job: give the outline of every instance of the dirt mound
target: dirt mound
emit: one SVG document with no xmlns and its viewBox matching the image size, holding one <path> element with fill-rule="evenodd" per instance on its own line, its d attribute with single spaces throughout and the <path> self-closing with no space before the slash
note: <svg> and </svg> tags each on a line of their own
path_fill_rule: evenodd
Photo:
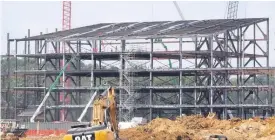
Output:
<svg viewBox="0 0 275 140">
<path fill-rule="evenodd" d="M 257 118 L 247 120 L 243 120 L 236 118 L 229 120 L 219 120 L 214 117 L 208 117 L 206 118 L 199 115 L 192 116 L 179 117 L 174 121 L 167 119 L 162 118 L 158 118 L 153 120 L 145 126 L 139 126 L 134 128 L 126 129 L 120 131 L 120 136 L 122 139 L 133 140 L 175 140 L 179 139 L 186 140 L 203 140 L 209 138 L 210 135 L 222 135 L 226 136 L 229 140 L 267 140 L 273 138 L 275 135 L 275 117 L 264 120 Z"/>
<path fill-rule="evenodd" d="M 153 120 L 148 124 L 143 126 L 139 126 L 132 128 L 120 130 L 120 138 L 123 140 L 204 140 L 208 140 L 210 135 L 222 135 L 226 136 L 230 140 L 275 140 L 275 117 L 270 118 L 263 120 L 259 118 L 255 118 L 246 120 L 242 120 L 238 118 L 234 118 L 229 120 L 218 120 L 213 114 L 205 118 L 199 115 L 194 115 L 190 116 L 179 117 L 174 120 L 171 120 L 163 118 L 158 118 Z M 53 135 L 49 136 L 33 137 L 22 138 L 25 140 L 34 140 L 38 139 L 43 140 L 62 140 L 64 136 L 58 136 Z"/>
</svg>

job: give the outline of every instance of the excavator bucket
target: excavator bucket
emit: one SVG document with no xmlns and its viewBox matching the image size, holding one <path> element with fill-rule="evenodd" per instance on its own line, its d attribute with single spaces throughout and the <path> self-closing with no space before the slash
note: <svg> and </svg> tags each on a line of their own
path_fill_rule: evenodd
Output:
<svg viewBox="0 0 275 140">
<path fill-rule="evenodd" d="M 17 128 L 10 131 L 12 132 L 9 132 L 14 134 L 14 136 L 21 137 L 25 137 L 25 133 L 26 133 L 28 129 Z"/>
<path fill-rule="evenodd" d="M 212 119 L 217 118 L 216 113 L 209 113 L 207 117 L 208 119 Z"/>
<path fill-rule="evenodd" d="M 1 140 L 19 140 L 19 138 L 26 137 L 26 136 L 25 134 L 28 129 L 24 129 L 17 128 L 10 130 L 9 130 L 5 132 L 1 135 Z"/>
</svg>

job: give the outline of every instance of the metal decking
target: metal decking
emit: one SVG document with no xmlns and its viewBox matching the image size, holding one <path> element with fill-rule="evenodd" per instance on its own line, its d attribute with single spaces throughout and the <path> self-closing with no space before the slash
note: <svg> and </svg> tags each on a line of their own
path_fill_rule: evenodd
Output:
<svg viewBox="0 0 275 140">
<path fill-rule="evenodd" d="M 187 36 L 189 37 L 193 35 L 203 36 L 220 32 L 227 30 L 231 30 L 250 25 L 251 24 L 261 22 L 267 20 L 267 18 L 247 18 L 245 19 L 223 19 L 201 20 L 191 20 L 169 21 L 147 22 L 132 22 L 110 23 L 102 23 L 73 29 L 66 31 L 61 31 L 54 33 L 30 37 L 26 39 L 29 40 L 40 40 L 51 39 L 60 41 L 63 40 L 111 40 L 133 39 L 164 38 L 173 38 L 179 36 Z M 27 40 L 24 38 L 20 39 L 23 40 Z"/>
</svg>

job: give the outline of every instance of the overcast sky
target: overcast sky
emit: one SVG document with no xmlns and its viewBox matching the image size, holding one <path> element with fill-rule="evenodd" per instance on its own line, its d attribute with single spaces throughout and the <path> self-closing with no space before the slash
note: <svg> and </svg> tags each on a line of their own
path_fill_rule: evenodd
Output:
<svg viewBox="0 0 275 140">
<path fill-rule="evenodd" d="M 72 1 L 72 27 L 77 27 L 92 24 L 103 22 L 139 21 L 173 20 L 179 20 L 180 18 L 172 1 L 162 2 L 87 2 L 82 2 Z M 51 32 L 55 30 L 55 28 L 61 29 L 62 9 L 62 2 L 36 2 L 32 1 L 28 2 L 9 2 L 5 1 L 2 5 L 2 33 L 1 37 L 2 39 L 1 54 L 6 54 L 6 44 L 5 46 L 6 32 L 10 33 L 11 38 L 19 38 L 24 37 L 27 33 L 27 29 L 31 29 L 31 35 L 36 35 L 47 30 Z M 270 18 L 270 46 L 271 64 L 269 65 L 275 66 L 275 55 L 275 2 L 240 2 L 239 5 L 238 17 L 241 18 L 248 17 L 246 18 L 259 17 L 266 17 Z M 205 19 L 225 18 L 226 2 L 223 1 L 219 2 L 187 2 L 179 1 L 178 3 L 184 15 L 185 19 L 196 19 L 200 20 Z"/>
</svg>

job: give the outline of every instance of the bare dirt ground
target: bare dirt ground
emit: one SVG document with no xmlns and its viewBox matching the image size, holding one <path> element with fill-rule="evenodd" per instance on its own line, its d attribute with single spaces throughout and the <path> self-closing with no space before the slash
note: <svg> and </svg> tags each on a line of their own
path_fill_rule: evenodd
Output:
<svg viewBox="0 0 275 140">
<path fill-rule="evenodd" d="M 131 140 L 175 140 L 180 137 L 183 140 L 204 140 L 209 139 L 209 136 L 217 134 L 226 136 L 230 140 L 275 140 L 275 117 L 264 120 L 257 118 L 246 120 L 235 119 L 227 120 L 219 120 L 211 117 L 205 118 L 201 116 L 198 115 L 194 116 L 187 116 L 178 118 L 174 121 L 168 119 L 158 118 L 152 121 L 148 124 L 144 126 L 139 126 L 135 128 L 126 129 L 120 131 L 120 137 L 124 139 Z"/>
<path fill-rule="evenodd" d="M 214 117 L 207 117 L 207 118 L 197 115 L 193 116 L 178 117 L 175 121 L 171 120 L 162 118 L 158 118 L 153 120 L 146 125 L 133 128 L 126 129 L 120 130 L 120 138 L 123 140 L 176 140 L 181 137 L 181 140 L 209 140 L 209 136 L 218 134 L 226 136 L 230 140 L 275 140 L 275 117 L 270 118 L 263 120 L 256 118 L 251 119 L 247 120 L 243 120 L 235 118 L 230 120 L 219 120 Z M 47 136 L 32 138 L 24 138 L 23 140 L 39 139 L 42 140 L 55 140 L 62 139 L 62 136 L 53 136 Z"/>
<path fill-rule="evenodd" d="M 63 140 L 63 137 L 64 135 L 55 136 L 57 135 L 51 135 L 49 136 L 35 136 L 23 138 L 20 138 L 20 140 Z"/>
</svg>

